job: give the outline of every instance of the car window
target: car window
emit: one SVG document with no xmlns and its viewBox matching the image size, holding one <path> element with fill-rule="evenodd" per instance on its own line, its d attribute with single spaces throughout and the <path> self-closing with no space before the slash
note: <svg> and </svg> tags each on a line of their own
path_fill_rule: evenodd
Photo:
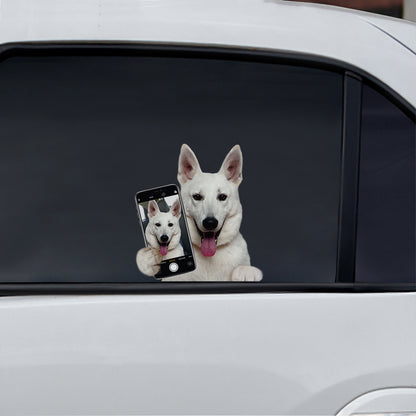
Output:
<svg viewBox="0 0 416 416">
<path fill-rule="evenodd" d="M 176 181 L 178 159 L 181 143 L 188 143 L 195 152 L 203 171 L 216 172 L 233 144 L 241 144 L 244 162 L 240 197 L 243 208 L 242 233 L 247 243 L 252 264 L 263 270 L 265 282 L 335 282 L 340 181 L 343 75 L 329 70 L 284 64 L 183 57 L 123 56 L 14 56 L 0 62 L 0 225 L 0 282 L 150 282 L 155 280 L 139 273 L 135 260 L 137 250 L 144 246 L 134 202 L 135 192 Z"/>
<path fill-rule="evenodd" d="M 370 86 L 363 84 L 360 162 L 356 270 L 356 281 L 366 283 L 415 283 L 415 186 L 415 151 L 416 133 L 415 122 L 391 101 Z"/>
</svg>

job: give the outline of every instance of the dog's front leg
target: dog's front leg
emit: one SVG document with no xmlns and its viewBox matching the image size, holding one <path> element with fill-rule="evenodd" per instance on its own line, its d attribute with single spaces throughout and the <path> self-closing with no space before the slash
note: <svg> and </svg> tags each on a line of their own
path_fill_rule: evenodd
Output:
<svg viewBox="0 0 416 416">
<path fill-rule="evenodd" d="M 162 256 L 159 250 L 154 249 L 150 247 L 140 249 L 137 253 L 136 260 L 139 270 L 144 274 L 148 276 L 153 276 L 159 272 L 160 268 L 160 264 L 162 260 Z"/>
<path fill-rule="evenodd" d="M 262 280 L 263 274 L 261 270 L 255 267 L 247 265 L 240 265 L 242 266 L 237 266 L 233 271 L 231 276 L 231 280 L 234 281 L 242 281 L 257 282 Z"/>
</svg>

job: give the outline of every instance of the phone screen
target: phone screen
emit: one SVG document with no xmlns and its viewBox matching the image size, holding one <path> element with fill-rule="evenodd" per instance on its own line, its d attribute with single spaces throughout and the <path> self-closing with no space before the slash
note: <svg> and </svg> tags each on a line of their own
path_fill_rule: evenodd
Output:
<svg viewBox="0 0 416 416">
<path fill-rule="evenodd" d="M 171 277 L 178 274 L 189 272 L 195 269 L 195 265 L 193 253 L 186 221 L 186 217 L 178 188 L 176 185 L 168 185 L 139 192 L 136 195 L 136 203 L 146 246 L 152 248 L 158 253 L 161 260 L 160 265 L 160 271 L 153 277 L 158 278 Z"/>
</svg>

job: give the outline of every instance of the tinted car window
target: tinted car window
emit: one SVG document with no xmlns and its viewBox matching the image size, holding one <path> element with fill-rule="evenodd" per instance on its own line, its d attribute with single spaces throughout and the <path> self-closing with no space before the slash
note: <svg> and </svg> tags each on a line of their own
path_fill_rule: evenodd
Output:
<svg viewBox="0 0 416 416">
<path fill-rule="evenodd" d="M 142 282 L 154 280 L 140 274 L 135 263 L 136 251 L 144 246 L 133 198 L 138 190 L 175 182 L 180 145 L 186 141 L 194 150 L 204 171 L 217 172 L 227 152 L 236 142 L 242 146 L 244 165 L 240 196 L 244 213 L 241 231 L 247 242 L 252 263 L 264 271 L 264 282 L 331 282 L 335 281 L 339 190 L 342 111 L 342 75 L 321 69 L 262 63 L 167 57 L 74 56 L 38 57 L 10 57 L 0 64 L 0 225 L 0 282 Z"/>
<path fill-rule="evenodd" d="M 384 96 L 368 86 L 364 84 L 362 102 L 362 119 L 359 188 L 356 277 L 357 282 L 376 283 L 415 283 L 415 153 L 416 131 L 414 121 Z"/>
</svg>

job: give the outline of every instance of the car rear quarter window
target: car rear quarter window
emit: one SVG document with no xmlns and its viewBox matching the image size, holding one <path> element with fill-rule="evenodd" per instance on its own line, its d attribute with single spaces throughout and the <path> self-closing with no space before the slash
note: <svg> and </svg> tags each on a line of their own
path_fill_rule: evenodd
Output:
<svg viewBox="0 0 416 416">
<path fill-rule="evenodd" d="M 175 182 L 180 145 L 187 142 L 195 152 L 204 171 L 217 172 L 227 151 L 237 142 L 242 146 L 244 165 L 240 196 L 243 208 L 242 233 L 247 242 L 252 264 L 264 271 L 264 282 L 330 283 L 335 281 L 339 213 L 343 83 L 342 73 L 318 68 L 285 64 L 185 57 L 140 56 L 32 56 L 10 57 L 0 62 L 0 226 L 0 282 L 151 282 L 156 281 L 140 274 L 135 263 L 136 251 L 145 245 L 140 232 L 134 200 L 136 191 Z"/>
<path fill-rule="evenodd" d="M 357 236 L 356 281 L 360 283 L 415 283 L 415 190 L 416 186 L 415 163 L 416 130 L 414 118 L 406 114 L 396 105 L 382 94 L 368 85 L 363 86 L 359 185 Z"/>
</svg>

